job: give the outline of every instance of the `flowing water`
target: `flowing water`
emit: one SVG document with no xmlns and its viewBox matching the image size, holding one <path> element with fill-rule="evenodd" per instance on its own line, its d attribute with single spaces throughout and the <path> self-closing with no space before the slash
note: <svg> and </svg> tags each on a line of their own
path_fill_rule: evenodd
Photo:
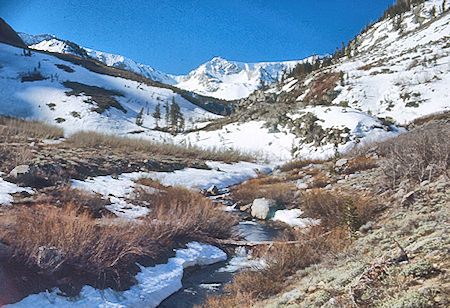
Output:
<svg viewBox="0 0 450 308">
<path fill-rule="evenodd" d="M 231 281 L 233 276 L 238 269 L 247 267 L 256 262 L 249 259 L 249 255 L 245 248 L 239 246 L 233 256 L 226 261 L 208 266 L 186 269 L 182 282 L 184 286 L 179 291 L 171 296 L 161 303 L 159 307 L 168 308 L 186 308 L 198 305 L 204 302 L 208 294 L 221 294 L 223 289 L 224 284 Z M 271 240 L 279 234 L 280 231 L 268 225 L 263 222 L 259 222 L 242 220 L 236 227 L 239 232 L 243 236 L 245 241 L 264 241 Z M 240 214 L 241 218 L 245 218 L 243 214 Z"/>
</svg>

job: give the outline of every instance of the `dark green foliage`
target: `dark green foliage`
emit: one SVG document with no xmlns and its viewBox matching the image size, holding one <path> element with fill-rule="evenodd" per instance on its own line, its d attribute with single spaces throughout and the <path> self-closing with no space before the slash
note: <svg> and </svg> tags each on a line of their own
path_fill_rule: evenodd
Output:
<svg viewBox="0 0 450 308">
<path fill-rule="evenodd" d="M 138 126 L 142 126 L 143 124 L 143 117 L 144 107 L 142 107 L 142 108 L 138 114 L 136 118 L 136 123 Z"/>
<path fill-rule="evenodd" d="M 69 73 L 73 73 L 75 71 L 72 68 L 66 65 L 62 64 L 55 64 L 55 66 Z"/>
<path fill-rule="evenodd" d="M 156 127 L 158 127 L 158 122 L 161 118 L 160 104 L 158 103 L 153 114 L 152 115 L 154 118 L 156 123 Z"/>
<path fill-rule="evenodd" d="M 165 119 L 166 125 L 168 125 L 170 116 L 170 106 L 168 102 L 166 101 L 164 106 L 165 112 Z"/>
<path fill-rule="evenodd" d="M 179 105 L 176 103 L 174 98 L 172 98 L 172 102 L 170 106 L 170 126 L 172 134 L 174 134 L 182 129 L 184 125 L 184 119 L 180 109 Z"/>
<path fill-rule="evenodd" d="M 388 7 L 384 12 L 381 19 L 385 19 L 394 17 L 395 16 L 400 15 L 411 10 L 415 5 L 420 4 L 425 2 L 425 0 L 396 0 L 398 1 L 394 4 Z"/>
<path fill-rule="evenodd" d="M 331 65 L 332 61 L 330 60 L 332 59 L 327 56 L 322 57 L 324 58 L 314 57 L 311 63 L 308 61 L 301 63 L 297 64 L 287 77 L 301 77 L 306 75 L 314 71 L 318 70 L 327 66 Z"/>
</svg>

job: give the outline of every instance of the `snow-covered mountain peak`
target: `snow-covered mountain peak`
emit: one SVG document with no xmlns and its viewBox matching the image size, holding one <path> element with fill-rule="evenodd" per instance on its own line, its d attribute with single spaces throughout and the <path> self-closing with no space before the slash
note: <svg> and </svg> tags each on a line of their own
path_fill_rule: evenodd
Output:
<svg viewBox="0 0 450 308">
<path fill-rule="evenodd" d="M 233 100 L 246 97 L 251 93 L 260 87 L 262 83 L 270 83 L 280 78 L 286 72 L 288 72 L 300 62 L 305 60 L 277 62 L 246 63 L 242 62 L 230 61 L 221 57 L 215 57 L 192 71 L 187 75 L 175 75 L 167 74 L 147 65 L 139 63 L 123 56 L 94 50 L 80 46 L 72 42 L 60 39 L 53 35 L 48 34 L 32 35 L 24 33 L 18 33 L 24 42 L 32 49 L 43 50 L 51 52 L 72 54 L 82 57 L 89 57 L 101 62 L 109 66 L 120 68 L 134 72 L 156 81 L 167 84 L 176 86 L 180 88 L 200 94 L 215 97 L 221 99 Z"/>
</svg>

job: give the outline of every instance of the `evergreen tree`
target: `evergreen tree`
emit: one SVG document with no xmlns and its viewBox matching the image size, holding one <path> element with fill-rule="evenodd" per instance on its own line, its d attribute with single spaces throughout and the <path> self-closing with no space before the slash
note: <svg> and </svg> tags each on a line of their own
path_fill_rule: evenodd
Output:
<svg viewBox="0 0 450 308">
<path fill-rule="evenodd" d="M 153 114 L 152 115 L 154 118 L 156 123 L 156 127 L 160 127 L 158 125 L 159 120 L 161 119 L 160 104 L 158 103 Z"/>
<path fill-rule="evenodd" d="M 136 123 L 138 126 L 142 126 L 143 124 L 143 117 L 144 107 L 142 107 L 142 108 L 138 114 L 136 118 Z"/>
<path fill-rule="evenodd" d="M 168 101 L 166 101 L 164 106 L 165 110 L 165 118 L 166 126 L 170 125 L 169 124 L 170 112 L 170 107 Z M 172 102 L 174 102 L 174 98 L 172 98 Z"/>
<path fill-rule="evenodd" d="M 179 106 L 175 101 L 174 97 L 170 106 L 170 125 L 172 133 L 173 134 L 174 134 L 180 129 L 181 123 L 182 123 L 184 127 L 184 119 Z"/>
</svg>

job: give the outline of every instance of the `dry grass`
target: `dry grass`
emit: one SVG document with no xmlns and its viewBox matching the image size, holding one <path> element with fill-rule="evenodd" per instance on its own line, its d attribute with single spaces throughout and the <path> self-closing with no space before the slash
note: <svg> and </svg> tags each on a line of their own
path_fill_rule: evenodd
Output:
<svg viewBox="0 0 450 308">
<path fill-rule="evenodd" d="M 375 168 L 378 166 L 377 161 L 376 159 L 370 156 L 364 155 L 360 155 L 350 159 L 344 171 L 344 173 L 348 174 L 352 174 L 359 171 L 367 170 Z"/>
<path fill-rule="evenodd" d="M 319 172 L 313 176 L 314 181 L 310 184 L 311 188 L 322 188 L 328 185 L 329 183 L 330 178 L 327 176 L 325 172 Z"/>
<path fill-rule="evenodd" d="M 88 283 L 97 287 L 110 287 L 118 289 L 131 284 L 135 263 L 145 258 L 146 262 L 151 261 L 164 260 L 173 249 L 195 240 L 213 244 L 218 239 L 227 239 L 235 237 L 233 227 L 238 221 L 236 216 L 213 205 L 210 200 L 202 197 L 199 193 L 176 187 L 166 187 L 154 193 L 144 189 L 136 192 L 142 203 L 150 204 L 151 212 L 138 223 L 134 221 L 106 218 L 94 218 L 92 204 L 103 207 L 103 200 L 96 200 L 94 196 L 66 188 L 54 192 L 45 198 L 58 206 L 47 203 L 36 203 L 28 206 L 18 205 L 5 211 L 0 218 L 0 241 L 11 247 L 14 254 L 9 261 L 28 269 L 31 273 L 40 272 L 51 281 L 57 282 L 61 276 L 68 277 L 70 281 L 79 279 L 81 285 Z"/>
<path fill-rule="evenodd" d="M 79 132 L 70 136 L 66 142 L 75 147 L 89 147 L 93 148 L 102 147 L 106 147 L 119 150 L 128 151 L 126 152 L 133 151 L 142 152 L 148 155 L 165 155 L 174 157 L 222 161 L 227 162 L 248 161 L 252 161 L 255 159 L 248 154 L 244 154 L 238 151 L 229 149 L 202 149 L 192 146 L 187 146 L 163 143 L 158 143 L 145 140 L 120 137 L 93 132 Z"/>
<path fill-rule="evenodd" d="M 433 180 L 442 174 L 446 174 L 450 165 L 450 122 L 431 122 L 421 127 L 400 135 L 378 145 L 378 151 L 383 157 L 381 165 L 385 178 L 385 182 L 391 187 L 396 187 L 402 180 L 412 180 L 417 182 L 421 182 L 425 180 Z"/>
<path fill-rule="evenodd" d="M 130 222 L 122 222 L 94 219 L 86 212 L 80 211 L 79 207 L 69 204 L 62 208 L 58 208 L 47 204 L 31 207 L 19 207 L 11 210 L 2 218 L 10 223 L 0 223 L 0 240 L 11 247 L 14 252 L 13 260 L 30 267 L 37 267 L 51 273 L 66 270 L 98 275 L 111 273 L 115 270 L 121 269 L 136 261 L 139 256 L 149 253 L 148 248 L 143 245 L 147 242 L 146 235 L 139 231 L 140 226 Z"/>
<path fill-rule="evenodd" d="M 149 190 L 140 188 L 135 189 L 135 195 L 142 205 L 148 205 L 151 209 L 149 215 L 144 219 L 145 225 L 162 224 L 170 231 L 169 238 L 175 242 L 183 241 L 200 240 L 204 242 L 213 242 L 217 239 L 226 239 L 235 237 L 236 235 L 232 228 L 238 221 L 238 217 L 232 213 L 223 211 L 221 208 L 217 207 L 208 199 L 204 197 L 198 192 L 181 187 L 164 187 L 159 182 L 148 179 L 141 179 L 136 181 L 153 189 Z"/>
<path fill-rule="evenodd" d="M 299 169 L 303 168 L 311 164 L 318 164 L 323 163 L 326 161 L 317 159 L 314 160 L 310 159 L 297 159 L 286 163 L 278 168 L 281 172 L 287 172 L 292 170 Z"/>
<path fill-rule="evenodd" d="M 39 192 L 33 196 L 34 198 L 28 202 L 28 205 L 39 204 L 52 204 L 58 207 L 62 207 L 67 204 L 71 204 L 81 209 L 89 212 L 94 218 L 100 218 L 105 215 L 110 214 L 110 212 L 105 209 L 105 205 L 109 204 L 109 200 L 103 199 L 100 195 L 82 190 L 72 188 L 69 184 L 65 186 L 57 187 L 50 190 L 44 190 L 43 192 Z"/>
<path fill-rule="evenodd" d="M 251 203 L 258 198 L 266 198 L 275 200 L 279 206 L 286 206 L 290 204 L 294 201 L 294 197 L 296 190 L 295 184 L 286 182 L 280 182 L 277 180 L 270 180 L 270 177 L 260 177 L 262 178 L 250 179 L 231 190 L 233 199 L 242 204 L 247 204 Z"/>
<path fill-rule="evenodd" d="M 20 165 L 27 164 L 33 159 L 34 155 L 33 151 L 28 147 L 15 147 L 9 146 L 5 144 L 0 144 L 0 160 L 2 163 L 0 170 L 5 171 L 10 170 L 16 166 Z"/>
<path fill-rule="evenodd" d="M 450 118 L 450 112 L 448 111 L 441 113 L 436 113 L 422 117 L 418 118 L 413 121 L 414 125 L 419 126 L 421 126 L 429 122 L 434 121 L 445 120 Z"/>
<path fill-rule="evenodd" d="M 11 142 L 24 140 L 28 140 L 28 138 L 43 139 L 58 139 L 63 137 L 64 133 L 63 129 L 56 126 L 50 125 L 45 124 L 37 121 L 28 121 L 22 120 L 15 118 L 0 116 L 0 142 Z"/>
<path fill-rule="evenodd" d="M 303 210 L 306 216 L 321 220 L 321 225 L 328 230 L 343 226 L 350 226 L 355 230 L 372 218 L 379 209 L 379 205 L 374 200 L 374 198 L 364 197 L 358 194 L 349 193 L 338 191 L 330 191 L 318 188 L 314 188 L 305 192 L 301 197 L 299 204 L 299 208 Z"/>
</svg>

